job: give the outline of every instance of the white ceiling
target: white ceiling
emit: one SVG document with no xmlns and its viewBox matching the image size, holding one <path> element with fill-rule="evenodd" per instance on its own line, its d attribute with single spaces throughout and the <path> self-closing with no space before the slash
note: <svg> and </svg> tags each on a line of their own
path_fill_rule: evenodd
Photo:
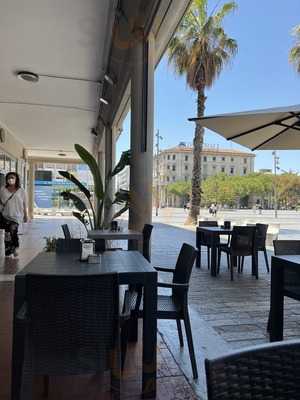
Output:
<svg viewBox="0 0 300 400">
<path fill-rule="evenodd" d="M 115 1 L 109 0 L 0 0 L 0 123 L 8 129 L 28 150 L 33 149 L 67 151 L 71 151 L 75 143 L 79 143 L 91 149 L 93 137 L 90 131 L 95 125 L 99 105 L 97 99 L 102 84 L 82 81 L 83 80 L 100 80 L 105 72 L 106 56 L 110 38 L 109 25 L 113 15 L 112 5 Z M 41 77 L 38 83 L 34 84 L 17 79 L 15 73 L 20 70 L 27 70 L 42 75 L 50 75 L 81 79 L 81 80 L 69 80 Z"/>
</svg>

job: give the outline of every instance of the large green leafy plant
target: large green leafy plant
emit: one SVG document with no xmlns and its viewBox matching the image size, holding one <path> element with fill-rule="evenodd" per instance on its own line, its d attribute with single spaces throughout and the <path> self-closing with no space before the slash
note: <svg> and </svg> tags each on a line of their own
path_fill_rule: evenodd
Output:
<svg viewBox="0 0 300 400">
<path fill-rule="evenodd" d="M 94 187 L 95 203 L 92 199 L 92 194 L 88 188 L 84 185 L 71 173 L 67 171 L 59 171 L 59 174 L 73 183 L 83 195 L 86 201 L 71 191 L 64 191 L 59 194 L 65 199 L 63 200 L 72 201 L 77 210 L 72 213 L 87 228 L 87 224 L 92 229 L 100 229 L 108 227 L 111 221 L 118 217 L 128 209 L 130 200 L 129 191 L 121 189 L 115 193 L 114 198 L 110 198 L 110 187 L 112 183 L 112 179 L 128 165 L 130 165 L 130 150 L 123 152 L 119 161 L 113 170 L 109 172 L 105 178 L 105 182 L 103 183 L 97 162 L 91 153 L 79 144 L 75 144 L 75 149 L 82 160 L 89 168 L 93 177 Z M 115 203 L 122 207 L 110 219 L 106 215 L 111 215 L 110 210 Z M 104 216 L 104 209 L 107 211 Z"/>
</svg>

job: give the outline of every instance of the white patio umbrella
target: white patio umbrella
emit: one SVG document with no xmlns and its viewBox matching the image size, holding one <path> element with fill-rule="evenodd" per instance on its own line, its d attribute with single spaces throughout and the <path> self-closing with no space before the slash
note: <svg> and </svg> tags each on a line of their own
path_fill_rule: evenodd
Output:
<svg viewBox="0 0 300 400">
<path fill-rule="evenodd" d="M 221 135 L 227 139 L 235 142 L 252 150 L 295 150 L 300 149 L 300 105 L 293 106 L 259 110 L 211 116 L 199 118 L 189 118 L 190 121 L 195 121 L 201 125 Z"/>
</svg>

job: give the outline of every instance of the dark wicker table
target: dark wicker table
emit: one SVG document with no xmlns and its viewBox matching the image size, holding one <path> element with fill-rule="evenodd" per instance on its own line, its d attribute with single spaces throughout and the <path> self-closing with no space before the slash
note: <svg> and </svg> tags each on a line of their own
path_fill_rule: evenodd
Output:
<svg viewBox="0 0 300 400">
<path fill-rule="evenodd" d="M 128 249 L 133 250 L 140 250 L 141 252 L 143 240 L 143 235 L 141 232 L 127 229 L 125 229 L 120 231 L 102 230 L 92 230 L 88 231 L 88 237 L 92 239 L 102 239 L 106 241 L 107 240 L 127 240 L 128 242 Z"/>
<path fill-rule="evenodd" d="M 200 267 L 201 261 L 201 242 L 198 237 L 199 237 L 199 232 L 202 232 L 211 237 L 211 276 L 217 277 L 217 251 L 218 237 L 221 235 L 230 235 L 232 232 L 232 228 L 228 229 L 226 229 L 219 227 L 197 227 L 196 230 L 196 246 L 198 250 L 197 254 L 196 265 L 198 267 Z"/>
<path fill-rule="evenodd" d="M 284 295 L 300 301 L 300 255 L 286 255 L 284 256 L 272 256 L 271 267 L 271 290 L 270 313 L 270 328 L 269 333 L 271 342 L 283 340 L 283 330 L 284 308 Z M 286 275 L 290 274 L 292 278 L 291 285 L 286 281 Z"/>
<path fill-rule="evenodd" d="M 125 284 L 140 285 L 144 286 L 143 345 L 142 398 L 154 398 L 156 394 L 156 367 L 157 321 L 156 317 L 157 303 L 157 272 L 145 258 L 137 251 L 115 251 L 102 253 L 101 263 L 97 264 L 89 264 L 78 261 L 78 255 L 72 254 L 40 253 L 21 271 L 15 276 L 14 314 L 13 333 L 13 346 L 11 392 L 11 400 L 19 400 L 20 396 L 20 387 L 24 347 L 24 332 L 20 324 L 17 324 L 15 317 L 17 313 L 24 301 L 25 291 L 25 275 L 28 273 L 74 275 L 101 274 L 116 272 L 119 274 L 119 280 L 120 284 Z"/>
</svg>

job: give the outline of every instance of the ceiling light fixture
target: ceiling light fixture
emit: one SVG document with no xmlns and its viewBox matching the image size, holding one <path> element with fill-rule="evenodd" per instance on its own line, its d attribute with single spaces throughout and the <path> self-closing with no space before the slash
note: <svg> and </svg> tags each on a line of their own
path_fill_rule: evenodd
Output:
<svg viewBox="0 0 300 400">
<path fill-rule="evenodd" d="M 59 155 L 57 156 L 64 157 L 66 156 L 66 153 L 61 152 L 57 154 Z"/>
<path fill-rule="evenodd" d="M 40 77 L 56 79 L 85 82 L 98 84 L 102 84 L 103 82 L 102 81 L 86 79 L 73 77 L 64 76 L 60 76 L 43 74 L 39 74 L 28 71 L 16 71 L 15 73 L 16 75 L 19 79 L 33 83 L 37 83 L 39 81 Z"/>
<path fill-rule="evenodd" d="M 18 74 L 17 75 L 18 79 L 26 81 L 32 83 L 37 83 L 39 80 L 39 75 L 28 71 L 20 71 L 16 73 Z"/>
<path fill-rule="evenodd" d="M 106 105 L 110 104 L 108 103 L 110 102 L 106 99 L 102 97 L 98 99 L 100 100 L 99 101 L 105 104 Z"/>
<path fill-rule="evenodd" d="M 110 75 L 106 74 L 105 73 L 104 78 L 110 85 L 114 86 L 116 83 L 114 79 L 112 79 Z"/>
</svg>

